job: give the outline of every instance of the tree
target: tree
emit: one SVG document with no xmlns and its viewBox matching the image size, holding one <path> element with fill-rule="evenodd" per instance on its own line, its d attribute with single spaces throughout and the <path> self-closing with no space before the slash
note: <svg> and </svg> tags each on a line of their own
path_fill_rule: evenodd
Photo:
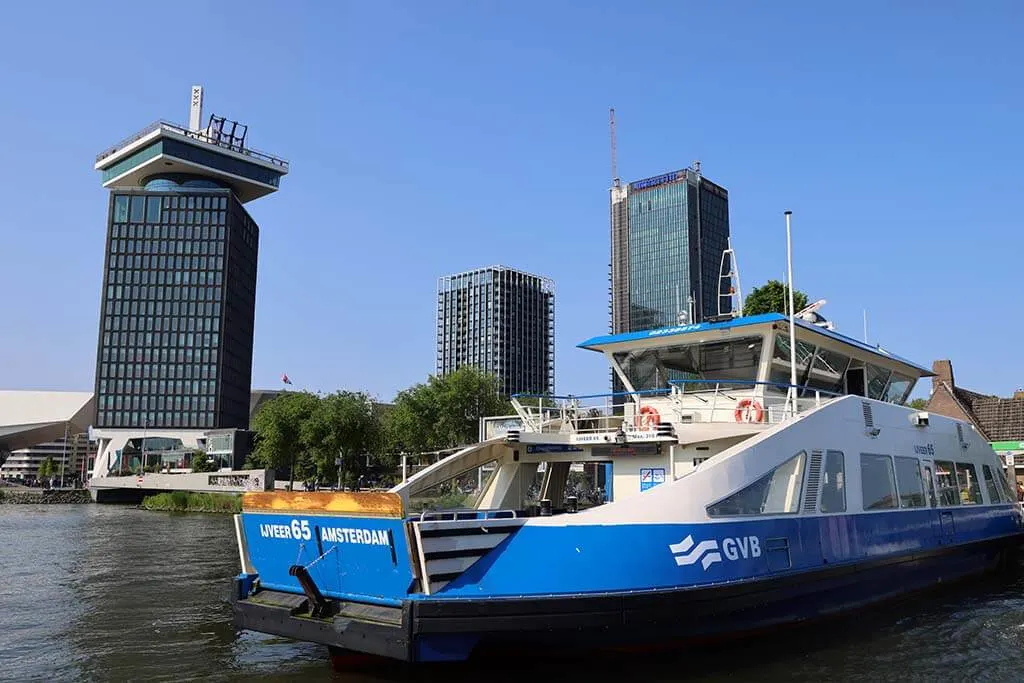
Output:
<svg viewBox="0 0 1024 683">
<path fill-rule="evenodd" d="M 38 471 L 38 479 L 45 479 L 53 476 L 55 471 L 55 464 L 51 456 L 48 456 L 40 465 Z"/>
<path fill-rule="evenodd" d="M 399 393 L 385 423 L 385 434 L 389 450 L 394 453 L 403 452 L 423 452 L 451 448 L 477 442 L 480 417 L 507 414 L 512 411 L 508 399 L 501 394 L 497 377 L 471 366 L 464 366 L 444 377 L 430 376 L 426 383 L 418 384 Z"/>
<path fill-rule="evenodd" d="M 319 398 L 310 392 L 286 392 L 270 400 L 259 410 L 253 421 L 253 428 L 256 433 L 253 461 L 257 466 L 281 471 L 287 468 L 293 487 L 295 478 L 303 478 L 311 474 L 313 469 L 302 434 L 302 426 L 318 408 Z"/>
<path fill-rule="evenodd" d="M 928 399 L 924 398 L 915 398 L 908 404 L 912 409 L 917 410 L 926 410 L 928 403 Z"/>
<path fill-rule="evenodd" d="M 217 469 L 217 464 L 208 457 L 205 451 L 198 449 L 192 451 L 191 462 L 191 470 L 195 473 L 200 473 L 213 471 Z"/>
<path fill-rule="evenodd" d="M 333 480 L 336 472 L 343 487 L 347 470 L 357 477 L 364 469 L 364 456 L 369 454 L 379 446 L 380 422 L 371 400 L 367 393 L 340 391 L 319 399 L 317 406 L 300 427 L 300 438 L 311 458 L 316 473 L 325 480 Z M 341 468 L 336 468 L 335 459 L 340 456 L 342 460 Z"/>
<path fill-rule="evenodd" d="M 788 303 L 789 289 L 787 285 L 777 280 L 769 280 L 766 284 L 753 290 L 743 301 L 743 315 L 756 315 L 773 312 L 786 314 L 788 310 Z M 793 290 L 795 310 L 797 313 L 808 305 L 808 296 L 799 290 Z"/>
</svg>

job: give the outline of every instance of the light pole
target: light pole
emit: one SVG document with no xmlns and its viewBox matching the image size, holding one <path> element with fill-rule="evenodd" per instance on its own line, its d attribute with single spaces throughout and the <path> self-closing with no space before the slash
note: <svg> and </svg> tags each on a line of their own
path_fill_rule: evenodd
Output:
<svg viewBox="0 0 1024 683">
<path fill-rule="evenodd" d="M 148 429 L 148 416 L 143 416 L 144 426 L 144 433 L 142 445 L 142 453 L 141 474 L 144 476 L 145 472 L 147 451 L 146 450 L 147 445 Z"/>
<path fill-rule="evenodd" d="M 64 488 L 64 476 L 67 451 L 68 429 L 68 423 L 65 422 L 64 438 L 63 445 L 60 480 L 60 487 Z"/>
</svg>

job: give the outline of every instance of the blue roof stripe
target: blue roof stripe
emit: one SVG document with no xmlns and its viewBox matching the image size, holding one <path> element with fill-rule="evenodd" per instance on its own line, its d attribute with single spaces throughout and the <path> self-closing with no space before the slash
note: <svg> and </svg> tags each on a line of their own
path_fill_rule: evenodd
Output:
<svg viewBox="0 0 1024 683">
<path fill-rule="evenodd" d="M 601 347 L 613 344 L 701 332 L 712 330 L 721 330 L 768 323 L 781 322 L 788 324 L 788 317 L 778 313 L 767 313 L 758 315 L 738 318 L 720 322 L 710 322 L 661 328 L 611 335 L 597 336 L 580 343 L 576 347 L 590 350 L 601 351 Z M 796 324 L 808 331 L 825 336 L 871 354 L 887 358 L 914 368 L 925 376 L 934 375 L 930 370 L 911 361 L 891 353 L 879 347 L 875 347 L 855 339 L 810 323 L 797 319 Z"/>
</svg>

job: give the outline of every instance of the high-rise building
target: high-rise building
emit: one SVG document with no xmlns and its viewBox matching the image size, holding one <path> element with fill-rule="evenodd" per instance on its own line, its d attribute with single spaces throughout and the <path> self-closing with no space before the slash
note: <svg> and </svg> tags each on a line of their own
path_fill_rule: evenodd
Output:
<svg viewBox="0 0 1024 683">
<path fill-rule="evenodd" d="M 503 266 L 491 266 L 439 278 L 437 299 L 437 374 L 444 376 L 467 364 L 497 375 L 505 395 L 520 393 L 542 394 L 554 392 L 554 283 L 549 279 Z"/>
<path fill-rule="evenodd" d="M 725 189 L 703 177 L 698 168 L 689 168 L 625 184 L 617 183 L 611 190 L 610 214 L 611 230 L 611 333 L 616 334 L 678 324 L 682 320 L 697 322 L 731 310 L 731 298 L 723 297 L 720 308 L 718 288 L 723 256 L 729 244 L 728 194 Z"/>
<path fill-rule="evenodd" d="M 202 88 L 194 86 L 189 127 L 158 121 L 99 155 L 95 164 L 110 195 L 96 372 L 96 428 L 144 431 L 248 428 L 259 228 L 243 205 L 278 190 L 280 178 L 288 172 L 288 162 L 248 147 L 246 126 L 212 114 L 202 126 Z"/>
</svg>

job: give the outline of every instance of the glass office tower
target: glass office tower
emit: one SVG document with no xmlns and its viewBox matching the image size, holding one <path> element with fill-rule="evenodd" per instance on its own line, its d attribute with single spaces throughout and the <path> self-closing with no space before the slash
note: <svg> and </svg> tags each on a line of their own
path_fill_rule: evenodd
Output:
<svg viewBox="0 0 1024 683">
<path fill-rule="evenodd" d="M 288 169 L 287 162 L 247 147 L 244 126 L 212 115 L 208 127 L 200 128 L 194 91 L 192 120 L 189 129 L 160 121 L 100 155 L 96 164 L 110 197 L 96 374 L 97 427 L 103 429 L 211 429 L 248 428 L 259 229 L 242 204 L 273 192 Z"/>
<path fill-rule="evenodd" d="M 698 322 L 718 314 L 718 285 L 723 253 L 729 246 L 728 192 L 690 168 L 611 188 L 611 332 L 622 333 L 678 324 L 683 319 Z M 723 301 L 722 313 L 730 312 L 728 301 Z"/>
</svg>

